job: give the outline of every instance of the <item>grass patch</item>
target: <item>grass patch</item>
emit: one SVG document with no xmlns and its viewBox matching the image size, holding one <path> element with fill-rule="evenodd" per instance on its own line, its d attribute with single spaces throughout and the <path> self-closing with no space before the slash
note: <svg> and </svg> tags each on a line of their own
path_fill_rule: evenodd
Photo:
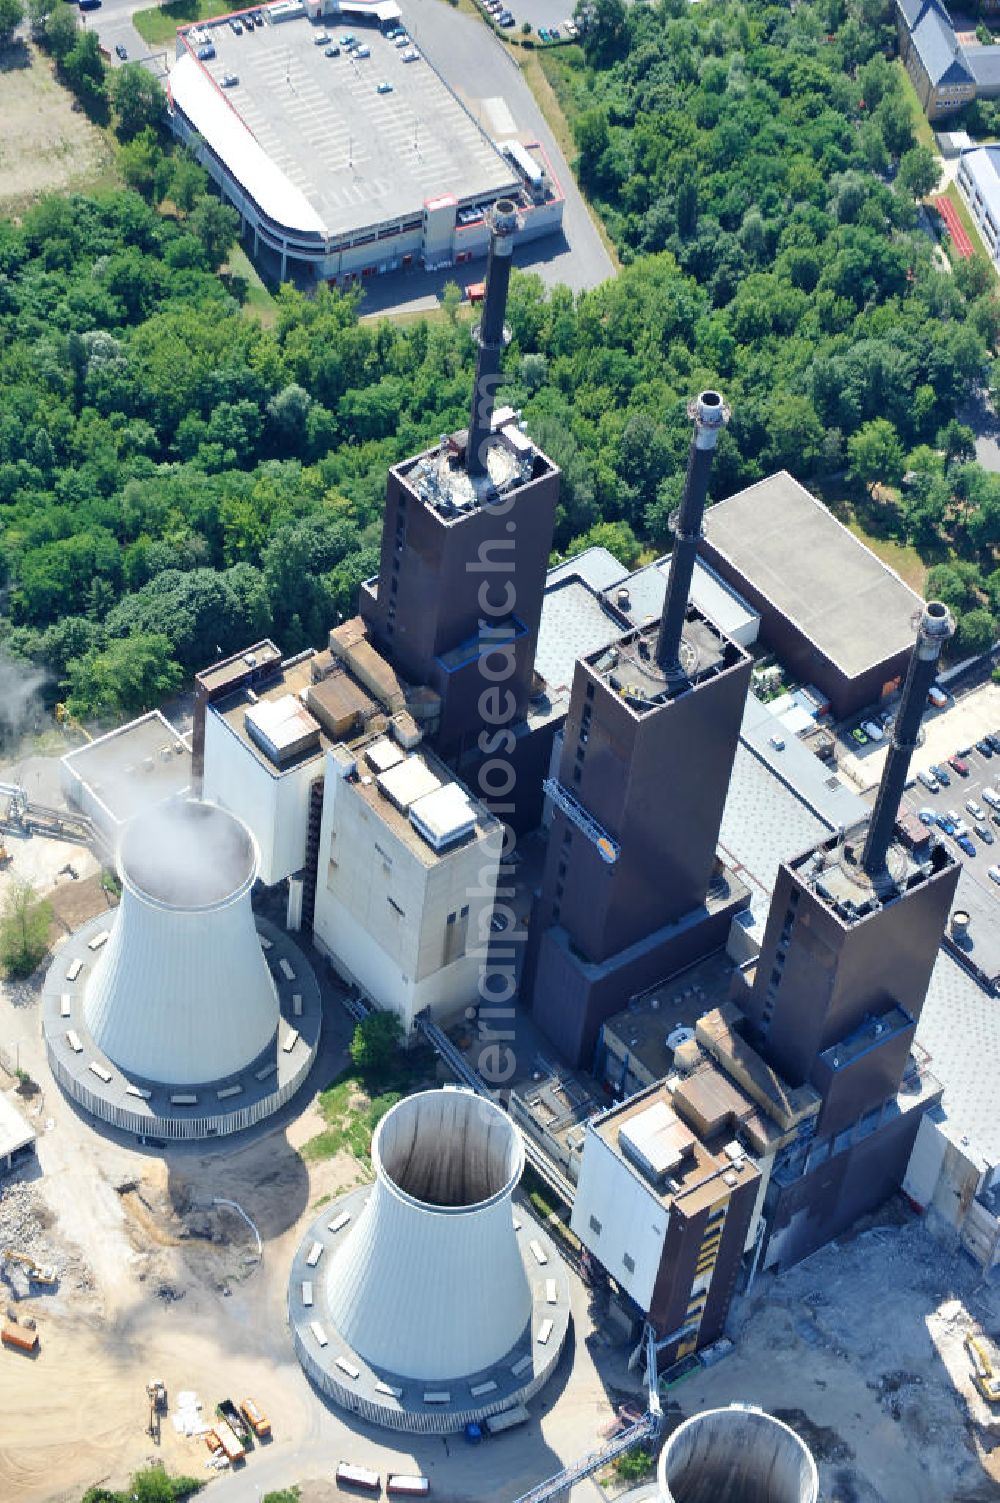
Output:
<svg viewBox="0 0 1000 1503">
<path fill-rule="evenodd" d="M 171 0 L 167 4 L 136 12 L 132 18 L 137 31 L 152 46 L 163 46 L 173 42 L 176 31 L 180 26 L 208 19 L 225 13 L 224 7 L 220 7 L 219 0 Z"/>
<path fill-rule="evenodd" d="M 851 517 L 846 524 L 851 532 L 869 547 L 879 558 L 896 572 L 918 594 L 922 595 L 929 567 L 914 547 L 870 534 L 855 517 Z"/>
<path fill-rule="evenodd" d="M 250 260 L 241 247 L 235 246 L 230 253 L 226 267 L 231 275 L 243 279 L 247 284 L 247 291 L 243 309 L 257 318 L 264 328 L 270 328 L 275 324 L 277 317 L 277 306 L 275 300 Z"/>
<path fill-rule="evenodd" d="M 90 192 L 118 189 L 122 184 L 116 168 L 116 153 L 111 137 L 75 110 L 72 96 L 55 78 L 52 62 L 29 43 L 21 50 L 27 66 L 8 66 L 0 71 L 0 215 L 17 217 L 47 192 Z"/>
<path fill-rule="evenodd" d="M 327 1126 L 304 1144 L 300 1152 L 305 1162 L 317 1162 L 331 1158 L 342 1152 L 349 1152 L 366 1168 L 370 1167 L 371 1141 L 375 1127 L 388 1110 L 405 1095 L 433 1082 L 435 1070 L 435 1057 L 429 1048 L 416 1048 L 406 1052 L 400 1051 L 391 1065 L 375 1080 L 350 1066 L 319 1094 L 317 1105 Z"/>
<path fill-rule="evenodd" d="M 898 72 L 904 95 L 908 104 L 915 133 L 918 144 L 927 146 L 939 155 L 938 149 L 933 130 L 923 111 L 911 79 L 902 61 L 897 58 L 892 65 Z"/>
</svg>

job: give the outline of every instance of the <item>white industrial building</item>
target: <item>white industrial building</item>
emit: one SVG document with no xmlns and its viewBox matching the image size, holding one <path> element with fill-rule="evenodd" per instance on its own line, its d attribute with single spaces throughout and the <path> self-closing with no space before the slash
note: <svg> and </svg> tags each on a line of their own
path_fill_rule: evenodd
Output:
<svg viewBox="0 0 1000 1503">
<path fill-rule="evenodd" d="M 407 753 L 383 736 L 358 753 L 341 745 L 327 754 L 313 930 L 317 945 L 331 954 L 337 967 L 382 1008 L 394 1010 L 408 1034 L 416 1017 L 426 1009 L 434 1021 L 449 1020 L 476 1000 L 480 968 L 487 950 L 503 836 L 501 825 L 476 803 L 438 760 L 425 750 Z"/>
<path fill-rule="evenodd" d="M 983 145 L 961 151 L 956 181 L 994 261 L 1000 263 L 1000 145 Z"/>
<path fill-rule="evenodd" d="M 308 667 L 286 677 L 280 668 L 271 686 L 260 694 L 251 689 L 240 689 L 234 696 L 209 707 L 205 720 L 203 796 L 238 816 L 253 832 L 260 851 L 260 879 L 270 887 L 300 870 L 305 863 L 311 785 L 322 775 L 321 725 L 299 699 L 300 680 L 308 681 Z"/>
<path fill-rule="evenodd" d="M 32 1154 L 35 1150 L 36 1134 L 12 1100 L 6 1094 L 0 1094 L 0 1169 L 9 1172 L 16 1163 Z"/>
<path fill-rule="evenodd" d="M 502 828 L 422 743 L 422 732 L 411 711 L 433 715 L 436 701 L 424 691 L 414 697 L 352 621 L 332 631 L 328 652 L 306 652 L 285 663 L 247 664 L 256 686 L 244 681 L 204 705 L 203 796 L 240 817 L 252 831 L 260 851 L 260 877 L 269 887 L 292 878 L 290 910 L 298 921 L 298 896 L 306 885 L 305 913 L 316 943 L 344 978 L 379 1007 L 395 1011 L 407 1033 L 421 1011 L 447 1021 L 475 1002 L 488 939 L 503 838 Z"/>
<path fill-rule="evenodd" d="M 68 803 L 90 819 L 101 842 L 113 858 L 127 821 L 145 810 L 175 798 L 187 796 L 192 786 L 192 757 L 187 739 L 156 709 L 66 754 L 61 760 L 61 786 Z"/>
<path fill-rule="evenodd" d="M 489 237 L 486 212 L 499 198 L 514 197 L 519 213 L 518 241 L 528 241 L 560 230 L 565 199 L 540 146 L 511 141 L 499 146 L 418 48 L 404 52 L 380 31 L 399 18 L 398 7 L 339 3 L 335 0 L 277 0 L 261 8 L 267 24 L 235 39 L 225 15 L 177 33 L 177 55 L 168 79 L 169 117 L 175 134 L 191 149 L 238 213 L 253 256 L 268 252 L 282 281 L 296 268 L 341 286 L 414 264 L 433 269 L 485 256 Z M 370 50 L 366 58 L 325 55 L 323 19 L 368 26 L 359 38 Z"/>
</svg>

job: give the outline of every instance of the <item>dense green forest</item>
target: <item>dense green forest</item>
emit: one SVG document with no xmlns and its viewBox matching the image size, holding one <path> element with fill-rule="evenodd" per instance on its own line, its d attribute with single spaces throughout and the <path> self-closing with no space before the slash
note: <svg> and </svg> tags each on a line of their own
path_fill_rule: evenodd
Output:
<svg viewBox="0 0 1000 1503">
<path fill-rule="evenodd" d="M 916 198 L 933 184 L 934 166 L 915 139 L 901 72 L 882 55 L 892 39 L 879 0 L 830 0 L 789 8 L 735 0 L 631 6 L 600 0 L 586 45 L 547 60 L 578 137 L 580 176 L 618 244 L 625 269 L 617 279 L 579 296 L 515 275 L 510 302 L 509 397 L 565 473 L 555 546 L 562 551 L 597 530 L 632 558 L 643 544 L 667 547 L 690 434 L 685 402 L 700 386 L 719 384 L 734 408 L 713 475 L 716 498 L 784 465 L 808 483 L 854 497 L 867 527 L 915 545 L 935 567 L 931 583 L 961 611 L 959 649 L 985 645 L 1000 618 L 1000 481 L 969 462 L 971 437 L 954 416 L 971 383 L 989 380 L 1000 317 L 992 271 L 982 260 L 938 270 L 930 238 L 917 228 Z M 124 194 L 44 199 L 18 222 L 0 221 L 0 560 L 5 650 L 50 669 L 53 698 L 67 693 L 75 714 L 116 716 L 152 703 L 213 657 L 271 632 L 287 653 L 323 639 L 330 624 L 353 609 L 358 581 L 375 568 L 386 467 L 466 419 L 473 356 L 467 323 L 455 315 L 407 325 L 360 322 L 355 298 L 280 290 L 272 327 L 241 309 L 247 286 L 223 269 L 236 233 L 235 216 L 210 195 L 202 172 L 145 123 L 157 103 L 144 98 L 121 135 Z"/>
</svg>

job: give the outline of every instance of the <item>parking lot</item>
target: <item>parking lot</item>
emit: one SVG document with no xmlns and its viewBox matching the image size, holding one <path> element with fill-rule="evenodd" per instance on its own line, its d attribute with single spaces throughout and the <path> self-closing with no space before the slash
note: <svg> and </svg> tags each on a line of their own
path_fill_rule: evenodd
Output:
<svg viewBox="0 0 1000 1503">
<path fill-rule="evenodd" d="M 546 37 L 541 37 L 542 30 L 548 32 L 555 28 L 560 35 L 553 40 L 564 40 L 572 38 L 576 29 L 572 17 L 575 0 L 508 0 L 507 6 L 497 9 L 494 1 L 495 21 L 504 7 L 514 16 L 514 26 L 509 29 L 515 34 L 520 34 L 524 21 L 530 23 L 534 35 L 544 41 Z M 483 11 L 489 10 L 491 0 L 476 0 Z"/>
<path fill-rule="evenodd" d="M 931 807 L 936 814 L 955 813 L 970 827 L 970 837 L 975 849 L 974 856 L 960 851 L 954 839 L 944 835 L 967 871 L 1000 900 L 1000 887 L 989 880 L 988 867 L 1000 865 L 1000 813 L 982 796 L 985 788 L 1000 796 L 1000 754 L 987 755 L 975 748 L 975 742 L 991 732 L 1000 735 L 1000 688 L 989 683 L 925 720 L 925 738 L 912 761 L 912 773 L 927 772 L 932 765 L 940 766 L 951 782 L 934 793 L 918 781 L 909 789 L 906 802 L 914 810 Z M 957 773 L 947 760 L 958 752 L 969 770 L 966 776 Z M 986 817 L 980 821 L 965 807 L 970 800 L 980 804 Z M 977 835 L 971 827 L 981 823 L 993 837 L 992 844 Z"/>
</svg>

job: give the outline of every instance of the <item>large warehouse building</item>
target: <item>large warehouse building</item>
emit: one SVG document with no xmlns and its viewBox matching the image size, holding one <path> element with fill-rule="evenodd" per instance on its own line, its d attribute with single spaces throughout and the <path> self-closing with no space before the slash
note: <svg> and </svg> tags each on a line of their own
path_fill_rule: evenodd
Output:
<svg viewBox="0 0 1000 1503">
<path fill-rule="evenodd" d="M 816 685 L 826 696 L 836 719 L 847 717 L 897 689 L 912 646 L 914 618 L 923 602 L 903 581 L 786 471 L 780 471 L 707 510 L 700 548 L 705 561 L 760 614 L 760 638 L 802 682 Z"/>
<path fill-rule="evenodd" d="M 239 213 L 247 248 L 282 280 L 304 275 L 345 287 L 383 272 L 419 266 L 429 270 L 485 256 L 488 243 L 487 211 L 499 198 L 512 198 L 517 206 L 519 242 L 560 230 L 564 197 L 540 148 L 511 140 L 501 147 L 494 142 L 417 46 L 401 47 L 381 30 L 399 17 L 397 6 L 335 5 L 326 0 L 276 0 L 260 9 L 265 24 L 256 27 L 234 15 L 179 31 L 168 91 L 171 124 Z M 367 55 L 342 44 L 346 24 L 366 28 L 356 34 Z M 326 31 L 324 17 L 339 30 L 337 37 Z"/>
</svg>

